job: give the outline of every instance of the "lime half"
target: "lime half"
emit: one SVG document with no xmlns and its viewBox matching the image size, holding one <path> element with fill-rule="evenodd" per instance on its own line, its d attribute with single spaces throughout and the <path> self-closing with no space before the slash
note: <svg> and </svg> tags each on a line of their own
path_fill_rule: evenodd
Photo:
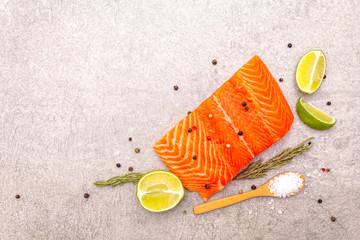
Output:
<svg viewBox="0 0 360 240">
<path fill-rule="evenodd" d="M 154 212 L 163 212 L 169 210 L 173 208 L 181 201 L 184 196 L 185 192 L 184 188 L 179 178 L 174 174 L 168 171 L 161 170 L 157 170 L 146 173 L 138 182 L 137 185 L 137 190 L 136 194 L 139 201 L 142 207 L 149 211 Z"/>
<path fill-rule="evenodd" d="M 336 123 L 336 119 L 328 115 L 317 108 L 311 104 L 309 102 L 305 101 L 300 97 L 297 103 L 296 108 L 299 118 L 306 124 L 312 128 L 319 130 L 326 130 L 330 128 Z"/>
<path fill-rule="evenodd" d="M 297 67 L 296 74 L 296 78 L 297 84 L 301 91 L 305 93 L 310 94 L 314 93 L 320 86 L 324 77 L 326 69 L 326 58 L 324 54 L 321 50 L 313 50 L 306 53 L 301 59 Z"/>
</svg>

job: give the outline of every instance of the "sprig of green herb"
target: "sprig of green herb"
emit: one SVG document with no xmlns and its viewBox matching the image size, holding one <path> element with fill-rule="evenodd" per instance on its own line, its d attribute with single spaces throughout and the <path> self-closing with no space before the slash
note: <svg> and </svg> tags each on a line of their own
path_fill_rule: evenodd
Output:
<svg viewBox="0 0 360 240">
<path fill-rule="evenodd" d="M 132 183 L 136 184 L 140 178 L 145 174 L 141 173 L 129 173 L 122 176 L 117 176 L 109 179 L 105 181 L 98 181 L 93 184 L 97 186 L 98 187 L 110 186 L 114 187 L 118 185 L 123 185 L 126 183 Z"/>
<path fill-rule="evenodd" d="M 310 141 L 313 137 L 307 139 L 300 144 L 294 148 L 288 148 L 272 158 L 264 162 L 262 159 L 252 162 L 239 173 L 234 179 L 235 180 L 253 179 L 262 177 L 267 176 L 267 172 L 273 169 L 280 168 L 284 165 L 291 162 L 293 158 L 300 155 L 309 149 L 312 145 Z"/>
<path fill-rule="evenodd" d="M 300 144 L 294 148 L 288 148 L 272 158 L 264 162 L 260 159 L 254 162 L 252 162 L 239 173 L 234 179 L 235 180 L 253 179 L 262 177 L 267 176 L 267 172 L 273 169 L 280 168 L 284 165 L 291 162 L 293 158 L 300 155 L 308 150 L 312 145 L 310 141 L 313 137 L 307 139 Z M 124 175 L 111 178 L 105 181 L 98 181 L 93 184 L 99 187 L 110 186 L 114 187 L 118 185 L 122 185 L 126 183 L 132 183 L 136 184 L 140 178 L 145 174 L 142 173 L 129 173 Z"/>
</svg>

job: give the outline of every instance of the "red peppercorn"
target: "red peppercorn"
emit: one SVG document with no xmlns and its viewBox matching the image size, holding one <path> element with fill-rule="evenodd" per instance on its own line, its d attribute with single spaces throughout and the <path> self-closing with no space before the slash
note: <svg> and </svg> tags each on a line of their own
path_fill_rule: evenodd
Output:
<svg viewBox="0 0 360 240">
<path fill-rule="evenodd" d="M 210 136 L 209 136 L 207 136 L 207 140 L 209 140 L 210 142 L 211 138 Z"/>
<path fill-rule="evenodd" d="M 195 126 L 192 127 L 193 130 L 197 130 L 197 127 Z"/>
<path fill-rule="evenodd" d="M 327 170 L 325 168 L 321 168 L 321 171 L 324 172 Z"/>
</svg>

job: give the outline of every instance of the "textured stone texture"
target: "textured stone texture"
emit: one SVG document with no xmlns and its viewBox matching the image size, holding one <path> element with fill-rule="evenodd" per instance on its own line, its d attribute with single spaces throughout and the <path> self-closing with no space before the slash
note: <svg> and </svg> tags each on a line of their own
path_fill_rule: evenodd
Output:
<svg viewBox="0 0 360 240">
<path fill-rule="evenodd" d="M 360 58 L 359 42 L 360 32 L 360 2 L 355 0 L 301 1 L 146 1 L 88 1 L 81 4 L 74 1 L 16 1 L 2 0 L 0 6 L 0 239 L 302 239 L 358 239 L 360 209 L 359 130 L 360 108 L 359 94 Z M 191 110 L 196 107 L 255 54 L 259 54 L 276 79 L 282 77 L 285 81 L 279 84 L 296 116 L 293 127 L 286 137 L 263 153 L 261 157 L 267 159 L 286 147 L 293 146 L 307 137 L 315 136 L 313 148 L 290 165 L 272 172 L 265 178 L 231 183 L 221 192 L 215 195 L 212 200 L 237 193 L 240 188 L 247 192 L 253 184 L 259 186 L 278 173 L 287 170 L 295 170 L 305 175 L 308 184 L 301 193 L 288 199 L 276 199 L 272 204 L 269 198 L 257 198 L 220 210 L 197 216 L 192 213 L 192 207 L 203 202 L 197 193 L 188 192 L 179 206 L 169 212 L 158 214 L 147 212 L 140 207 L 135 196 L 135 185 L 112 188 L 96 188 L 92 182 L 125 173 L 131 165 L 136 173 L 167 168 L 152 150 L 152 145 Z M 294 78 L 297 63 L 303 54 L 314 48 L 323 49 L 328 59 L 327 76 L 319 90 L 311 96 L 306 96 L 298 90 Z M 295 104 L 300 95 L 337 118 L 338 122 L 332 129 L 323 132 L 310 129 L 301 122 L 295 112 Z M 330 173 L 317 173 L 323 167 L 332 168 Z M 330 216 L 338 217 L 336 222 L 330 222 Z M 219 60 L 216 66 L 210 64 L 213 59 Z M 137 154 L 133 151 L 137 146 L 142 150 Z M 83 196 L 85 192 L 91 194 L 87 200 Z M 294 45 L 290 50 L 286 45 L 290 42 Z M 21 194 L 21 199 L 15 199 L 15 194 Z M 324 199 L 322 204 L 316 203 L 319 198 Z M 174 85 L 180 86 L 178 91 L 173 90 Z M 116 163 L 121 163 L 121 168 L 116 168 Z"/>
</svg>

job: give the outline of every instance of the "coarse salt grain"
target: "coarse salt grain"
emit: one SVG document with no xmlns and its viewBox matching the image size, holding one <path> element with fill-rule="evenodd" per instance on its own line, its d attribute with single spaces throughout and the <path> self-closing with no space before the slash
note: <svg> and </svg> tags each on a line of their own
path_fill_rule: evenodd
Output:
<svg viewBox="0 0 360 240">
<path fill-rule="evenodd" d="M 281 174 L 282 175 L 276 177 L 272 180 L 271 180 L 269 185 L 270 193 L 272 193 L 277 197 L 287 197 L 292 195 L 295 193 L 297 193 L 300 188 L 303 187 L 303 179 L 302 179 L 300 174 L 292 172 L 287 172 L 289 173 Z"/>
</svg>

